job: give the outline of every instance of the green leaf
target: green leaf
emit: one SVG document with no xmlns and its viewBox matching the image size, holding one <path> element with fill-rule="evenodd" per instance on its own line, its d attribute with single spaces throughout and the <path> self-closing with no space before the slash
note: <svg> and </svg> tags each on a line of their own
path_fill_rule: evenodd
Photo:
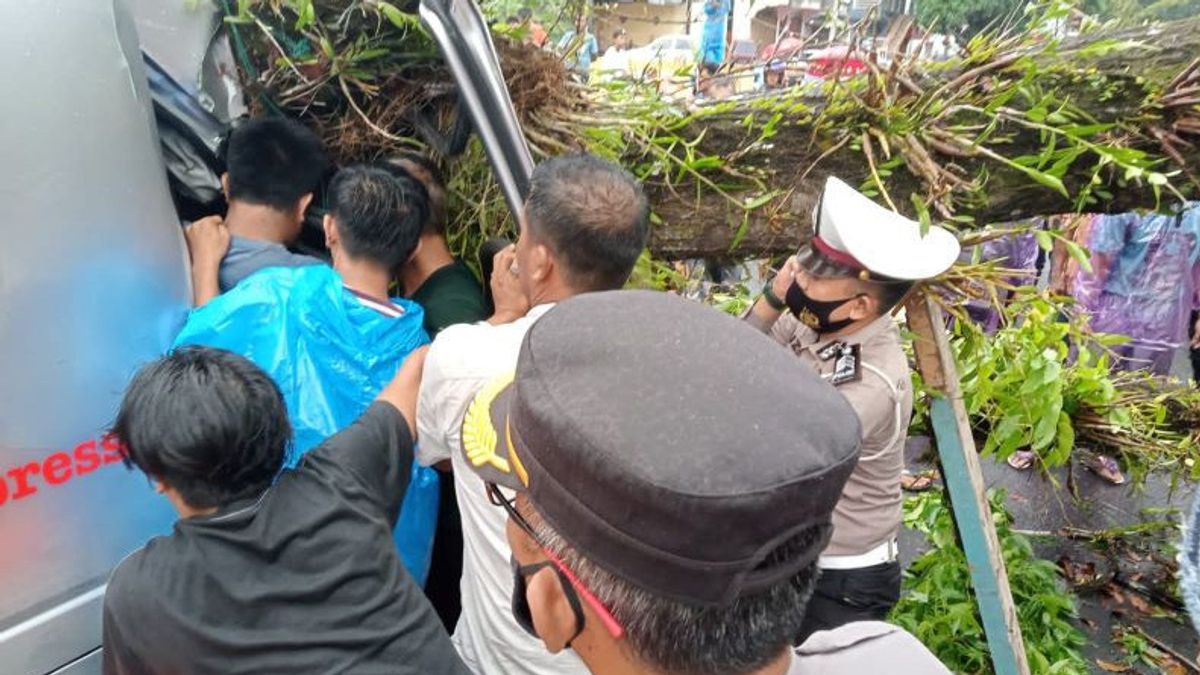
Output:
<svg viewBox="0 0 1200 675">
<path fill-rule="evenodd" d="M 1091 42 L 1079 51 L 1080 56 L 1087 58 L 1101 57 L 1112 53 L 1136 49 L 1147 49 L 1149 48 L 1145 43 L 1134 40 L 1118 40 L 1114 38 L 1110 38 Z"/>
<path fill-rule="evenodd" d="M 377 5 L 380 11 L 396 28 L 407 29 L 415 27 L 419 27 L 419 19 L 400 10 L 391 3 L 383 0 L 378 0 Z"/>
<path fill-rule="evenodd" d="M 296 9 L 298 17 L 294 27 L 296 31 L 301 31 L 314 23 L 316 18 L 313 0 L 300 0 Z"/>
<path fill-rule="evenodd" d="M 1063 132 L 1070 136 L 1077 138 L 1086 138 L 1101 133 L 1105 132 L 1117 126 L 1111 123 L 1101 123 L 1099 124 L 1081 125 L 1069 126 L 1062 129 Z"/>
<path fill-rule="evenodd" d="M 757 209 L 770 202 L 780 195 L 782 191 L 774 190 L 753 198 L 747 198 L 743 206 L 746 211 L 751 211 Z"/>
<path fill-rule="evenodd" d="M 750 219 L 750 213 L 748 210 L 744 213 L 740 224 L 732 240 L 728 250 L 731 253 L 736 250 L 746 235 L 749 229 Z"/>
<path fill-rule="evenodd" d="M 916 210 L 920 226 L 920 232 L 922 236 L 928 233 L 932 223 L 928 206 L 926 201 L 918 194 L 914 192 L 910 195 L 910 199 Z"/>
<path fill-rule="evenodd" d="M 1072 240 L 1063 239 L 1064 246 L 1069 254 L 1080 266 L 1084 272 L 1091 274 L 1093 270 L 1088 253 L 1079 245 Z"/>
<path fill-rule="evenodd" d="M 1057 424 L 1055 450 L 1047 457 L 1047 462 L 1053 465 L 1061 465 L 1066 463 L 1075 444 L 1075 431 L 1069 415 L 1064 412 L 1060 412 Z"/>
<path fill-rule="evenodd" d="M 1062 180 L 1055 176 L 1027 167 L 1020 167 L 1025 174 L 1040 184 L 1054 190 L 1066 198 L 1070 197 Z"/>
<path fill-rule="evenodd" d="M 1037 230 L 1035 234 L 1039 246 L 1043 251 L 1050 252 L 1053 248 L 1053 243 L 1054 239 L 1050 232 L 1043 230 Z"/>
</svg>

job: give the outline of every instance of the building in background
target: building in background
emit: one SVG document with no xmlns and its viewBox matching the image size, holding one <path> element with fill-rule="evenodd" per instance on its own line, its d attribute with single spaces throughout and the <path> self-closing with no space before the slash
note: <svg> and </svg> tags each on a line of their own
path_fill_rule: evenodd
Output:
<svg viewBox="0 0 1200 675">
<path fill-rule="evenodd" d="M 836 15 L 841 23 L 862 21 L 874 9 L 876 19 L 866 37 L 883 36 L 896 18 L 912 12 L 914 0 L 733 0 L 727 40 L 753 40 L 760 49 L 789 37 L 804 39 L 812 37 L 815 44 L 821 41 L 820 31 L 830 28 L 828 19 Z M 669 34 L 687 34 L 699 37 L 703 33 L 705 0 L 634 0 L 595 7 L 594 29 L 603 49 L 607 48 L 614 31 L 622 27 L 627 33 L 632 47 L 645 46 L 658 37 Z"/>
</svg>

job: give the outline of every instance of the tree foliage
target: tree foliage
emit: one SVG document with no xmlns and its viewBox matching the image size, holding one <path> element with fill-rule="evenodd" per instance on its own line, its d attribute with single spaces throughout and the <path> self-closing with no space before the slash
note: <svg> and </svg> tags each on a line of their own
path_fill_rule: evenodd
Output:
<svg viewBox="0 0 1200 675">
<path fill-rule="evenodd" d="M 1200 15 L 1200 0 L 1086 0 L 1083 4 L 1083 11 L 1102 20 L 1113 20 L 1127 24 L 1137 24 L 1149 21 L 1167 21 L 1191 18 Z"/>
<path fill-rule="evenodd" d="M 1026 3 L 1022 0 L 920 0 L 917 4 L 918 21 L 925 26 L 934 26 L 935 30 L 968 37 L 975 35 L 989 26 L 1019 12 Z M 1110 0 L 1118 3 L 1122 0 Z"/>
<path fill-rule="evenodd" d="M 933 548 L 916 559 L 905 573 L 904 594 L 888 619 L 910 631 L 954 673 L 991 673 L 991 657 L 982 625 L 978 617 L 968 562 L 956 539 L 952 514 L 939 489 L 908 498 L 904 506 L 904 525 L 925 535 Z M 1014 531 L 1005 505 L 1006 495 L 1001 491 L 991 491 L 988 496 L 1022 632 L 1025 649 L 1032 673 L 1069 674 L 1088 672 L 1080 651 L 1087 639 L 1076 624 L 1077 610 L 1073 596 L 1066 590 L 1053 563 L 1038 559 L 1028 538 Z"/>
</svg>

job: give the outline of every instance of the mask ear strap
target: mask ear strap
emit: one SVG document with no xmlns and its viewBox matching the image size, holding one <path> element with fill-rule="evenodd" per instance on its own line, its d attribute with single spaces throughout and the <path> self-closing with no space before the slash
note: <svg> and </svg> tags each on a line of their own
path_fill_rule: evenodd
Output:
<svg viewBox="0 0 1200 675">
<path fill-rule="evenodd" d="M 560 584 L 564 590 L 564 594 L 575 616 L 576 629 L 571 638 L 566 641 L 565 646 L 570 649 L 573 641 L 583 632 L 585 624 L 585 616 L 581 602 L 575 589 L 569 578 L 555 565 L 554 569 L 560 580 Z"/>
</svg>

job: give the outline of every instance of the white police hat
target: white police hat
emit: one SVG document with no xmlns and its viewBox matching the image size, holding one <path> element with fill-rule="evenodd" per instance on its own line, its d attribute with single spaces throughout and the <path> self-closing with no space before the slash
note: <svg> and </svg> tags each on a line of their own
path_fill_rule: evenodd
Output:
<svg viewBox="0 0 1200 675">
<path fill-rule="evenodd" d="M 881 206 L 837 178 L 830 176 L 814 215 L 815 234 L 811 243 L 811 248 L 838 265 L 853 270 L 865 271 L 871 276 L 894 280 L 913 281 L 932 278 L 948 270 L 958 258 L 961 248 L 958 239 L 947 229 L 934 225 L 922 236 L 919 223 Z"/>
</svg>

